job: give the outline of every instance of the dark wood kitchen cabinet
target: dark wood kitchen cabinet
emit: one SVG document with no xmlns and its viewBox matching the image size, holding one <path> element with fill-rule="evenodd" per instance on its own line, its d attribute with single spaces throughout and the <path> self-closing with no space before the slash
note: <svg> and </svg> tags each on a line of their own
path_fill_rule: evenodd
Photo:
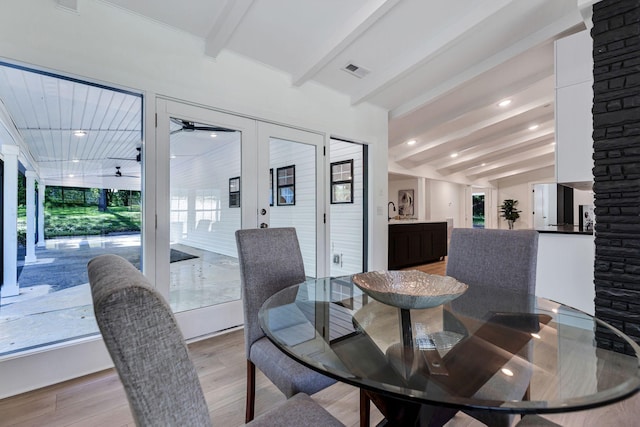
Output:
<svg viewBox="0 0 640 427">
<path fill-rule="evenodd" d="M 447 254 L 447 222 L 429 223 L 393 224 L 389 224 L 389 236 L 388 269 L 392 270 L 402 268 L 423 264 L 443 259 Z"/>
</svg>

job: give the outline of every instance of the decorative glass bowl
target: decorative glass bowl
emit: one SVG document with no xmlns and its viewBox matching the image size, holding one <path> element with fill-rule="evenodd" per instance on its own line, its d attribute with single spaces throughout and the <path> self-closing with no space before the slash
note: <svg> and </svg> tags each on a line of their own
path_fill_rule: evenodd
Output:
<svg viewBox="0 0 640 427">
<path fill-rule="evenodd" d="M 468 286 L 458 281 L 452 277 L 428 274 L 415 270 L 406 270 L 404 271 L 381 271 L 356 274 L 352 276 L 352 281 L 366 294 L 378 301 L 396 307 L 407 309 L 421 309 L 435 307 L 446 303 L 460 296 L 467 290 Z"/>
</svg>

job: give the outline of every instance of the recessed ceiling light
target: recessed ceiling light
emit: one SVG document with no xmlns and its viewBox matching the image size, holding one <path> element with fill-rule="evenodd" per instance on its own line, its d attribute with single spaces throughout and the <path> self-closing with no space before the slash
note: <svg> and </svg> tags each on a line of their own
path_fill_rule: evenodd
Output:
<svg viewBox="0 0 640 427">
<path fill-rule="evenodd" d="M 458 153 L 453 153 L 449 156 L 452 158 L 456 158 L 458 155 Z"/>
<path fill-rule="evenodd" d="M 556 142 L 551 142 L 550 145 L 552 145 L 552 146 L 556 144 Z"/>
<path fill-rule="evenodd" d="M 77 137 L 82 137 L 87 135 L 87 132 L 82 130 L 77 130 L 72 134 Z"/>
<path fill-rule="evenodd" d="M 176 155 L 170 155 L 171 160 L 172 159 L 175 159 L 176 157 Z"/>
<path fill-rule="evenodd" d="M 407 145 L 414 145 L 418 142 L 415 140 L 409 140 L 408 142 L 407 140 Z"/>
<path fill-rule="evenodd" d="M 506 99 L 498 103 L 498 106 L 503 107 L 505 107 L 509 105 L 512 101 L 510 99 Z"/>
<path fill-rule="evenodd" d="M 73 159 L 72 162 L 75 163 L 79 163 L 80 160 L 76 159 Z"/>
<path fill-rule="evenodd" d="M 533 124 L 535 125 L 531 125 L 528 129 L 531 131 L 535 130 L 540 127 L 539 126 L 538 124 Z"/>
<path fill-rule="evenodd" d="M 217 136 L 217 134 L 215 133 L 211 133 L 210 136 L 212 138 L 216 138 Z"/>
<path fill-rule="evenodd" d="M 69 178 L 73 178 L 75 176 L 73 174 L 69 174 L 68 176 Z"/>
<path fill-rule="evenodd" d="M 486 166 L 486 163 L 482 163 L 481 165 L 482 167 Z"/>
</svg>

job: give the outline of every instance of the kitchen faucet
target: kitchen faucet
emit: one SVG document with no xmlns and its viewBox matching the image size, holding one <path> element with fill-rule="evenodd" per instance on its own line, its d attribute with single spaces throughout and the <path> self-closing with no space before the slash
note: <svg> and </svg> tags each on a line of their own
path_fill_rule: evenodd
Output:
<svg viewBox="0 0 640 427">
<path fill-rule="evenodd" d="M 388 209 L 390 204 L 393 208 L 393 211 L 396 212 L 396 208 L 394 202 L 390 201 L 388 204 Z M 391 219 L 391 216 L 388 215 L 388 221 L 392 220 Z"/>
</svg>

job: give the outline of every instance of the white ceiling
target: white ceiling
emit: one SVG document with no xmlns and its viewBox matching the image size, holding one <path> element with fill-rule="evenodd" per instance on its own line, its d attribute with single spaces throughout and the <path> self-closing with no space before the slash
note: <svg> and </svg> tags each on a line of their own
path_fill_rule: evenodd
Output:
<svg viewBox="0 0 640 427">
<path fill-rule="evenodd" d="M 184 0 L 100 0 L 106 3 L 190 33 L 203 40 L 203 55 L 214 57 L 226 49 L 287 73 L 295 87 L 314 81 L 347 95 L 353 104 L 368 102 L 389 110 L 389 170 L 397 174 L 417 174 L 468 183 L 490 181 L 554 165 L 554 105 L 553 40 L 584 28 L 577 0 Z M 47 122 L 16 123 L 26 138 L 50 138 L 74 141 L 68 130 L 86 126 L 96 128 L 96 139 L 113 126 L 119 126 L 117 140 L 123 143 L 123 152 L 85 153 L 77 147 L 65 154 L 86 157 L 130 157 L 139 141 L 140 130 L 133 122 L 131 107 L 126 100 L 114 99 L 109 102 L 118 111 L 105 123 L 56 122 L 56 106 L 47 111 L 33 111 L 33 117 L 48 114 Z M 358 78 L 341 69 L 350 62 L 369 71 L 365 77 Z M 34 153 L 38 161 L 55 160 L 61 153 L 52 148 Z M 513 100 L 508 107 L 500 108 L 496 103 L 507 98 Z M 0 99 L 5 95 L 4 78 L 0 73 Z M 47 123 L 59 132 L 41 130 Z M 412 146 L 405 144 L 410 138 L 418 142 Z M 13 114 L 11 103 L 5 100 L 8 110 Z M 31 116 L 24 106 L 20 114 Z M 58 0 L 64 7 L 69 1 Z"/>
</svg>

